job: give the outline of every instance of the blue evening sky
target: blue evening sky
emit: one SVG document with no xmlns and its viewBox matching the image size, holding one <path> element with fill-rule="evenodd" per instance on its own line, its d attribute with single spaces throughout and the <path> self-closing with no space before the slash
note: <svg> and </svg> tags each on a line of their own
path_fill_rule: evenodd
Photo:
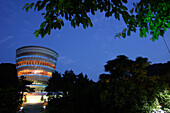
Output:
<svg viewBox="0 0 170 113">
<path fill-rule="evenodd" d="M 60 30 L 53 30 L 50 36 L 46 35 L 44 39 L 40 38 L 42 37 L 37 38 L 33 35 L 34 30 L 38 29 L 40 24 L 44 19 L 39 12 L 34 12 L 32 8 L 27 14 L 22 8 L 26 2 L 30 2 L 35 0 L 1 0 L 0 9 L 0 63 L 15 63 L 16 49 L 23 46 L 34 45 L 38 46 L 42 46 L 50 48 L 56 51 L 59 55 L 57 63 L 56 70 L 62 73 L 66 70 L 72 69 L 77 75 L 81 72 L 88 75 L 89 79 L 97 81 L 100 74 L 104 73 L 104 66 L 108 60 L 114 59 L 119 55 L 125 55 L 134 61 L 137 56 L 147 57 L 152 63 L 165 63 L 170 60 L 170 55 L 161 36 L 157 41 L 153 42 L 149 39 L 152 37 L 148 35 L 147 38 L 139 38 L 139 32 L 133 33 L 128 37 L 124 39 L 122 38 L 114 38 L 115 34 L 122 31 L 126 27 L 123 21 L 116 20 L 112 17 L 108 18 L 104 17 L 104 14 L 98 13 L 94 16 L 89 16 L 92 18 L 93 26 L 92 28 L 83 29 L 83 27 L 75 28 L 71 27 L 70 22 L 65 22 L 64 27 Z M 169 28 L 165 35 L 165 40 L 170 48 L 170 39 L 167 37 L 170 36 Z M 131 4 L 131 0 L 127 6 L 130 7 Z"/>
</svg>

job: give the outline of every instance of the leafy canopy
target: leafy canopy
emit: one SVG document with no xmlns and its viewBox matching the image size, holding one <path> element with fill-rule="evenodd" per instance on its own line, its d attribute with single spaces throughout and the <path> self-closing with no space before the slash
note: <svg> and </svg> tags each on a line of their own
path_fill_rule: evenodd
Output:
<svg viewBox="0 0 170 113">
<path fill-rule="evenodd" d="M 109 60 L 105 66 L 105 71 L 110 73 L 100 75 L 100 79 L 98 82 L 94 82 L 88 79 L 88 76 L 81 73 L 77 75 L 72 71 L 66 71 L 62 74 L 55 71 L 50 79 L 46 88 L 46 92 L 58 92 L 62 91 L 64 95 L 61 99 L 52 95 L 49 95 L 49 103 L 46 111 L 57 113 L 148 113 L 160 110 L 159 106 L 161 105 L 161 109 L 168 113 L 169 113 L 170 109 L 169 110 L 170 102 L 170 93 L 167 85 L 163 83 L 162 79 L 156 76 L 147 76 L 147 68 L 150 63 L 147 58 L 138 57 L 134 60 L 129 59 L 126 55 L 118 55 L 114 60 Z"/>
<path fill-rule="evenodd" d="M 48 33 L 49 36 L 50 34 L 52 29 L 61 29 L 64 24 L 63 18 L 69 21 L 70 21 L 72 27 L 77 27 L 81 24 L 82 24 L 84 29 L 85 29 L 90 26 L 91 27 L 93 26 L 92 22 L 88 15 L 89 14 L 96 15 L 94 14 L 98 11 L 103 12 L 105 13 L 105 17 L 109 17 L 114 16 L 116 20 L 117 19 L 120 20 L 120 14 L 123 18 L 123 19 L 127 26 L 121 33 L 117 33 L 114 37 L 118 37 L 122 36 L 125 39 L 126 35 L 130 36 L 132 32 L 136 32 L 136 28 L 139 27 L 140 31 L 140 37 L 147 37 L 146 33 L 148 33 L 153 36 L 152 37 L 152 41 L 157 40 L 159 36 L 164 36 L 165 31 L 167 31 L 167 28 L 170 28 L 170 1 L 168 0 L 140 0 L 139 3 L 133 3 L 133 7 L 129 12 L 128 9 L 124 4 L 126 4 L 128 0 L 39 0 L 36 2 L 30 3 L 26 3 L 24 7 L 22 8 L 25 9 L 27 13 L 29 11 L 28 10 L 34 7 L 34 10 L 37 11 L 45 10 L 45 13 L 41 13 L 44 17 L 45 21 L 41 23 L 40 28 L 34 32 L 35 36 L 38 37 L 40 33 L 42 38 Z M 133 13 L 135 10 L 135 14 Z"/>
<path fill-rule="evenodd" d="M 115 58 L 117 59 L 109 60 L 107 63 L 104 67 L 105 67 L 105 71 L 110 73 L 105 74 L 101 74 L 99 77 L 99 83 L 104 87 L 101 91 L 100 93 L 101 99 L 102 104 L 107 111 L 109 113 L 140 113 L 150 113 L 151 111 L 158 110 L 157 106 L 161 105 L 161 109 L 168 112 L 170 104 L 169 90 L 167 89 L 169 89 L 168 85 L 163 82 L 165 81 L 160 78 L 159 79 L 160 74 L 158 73 L 157 73 L 159 76 L 151 75 L 147 72 L 147 68 L 150 64 L 150 63 L 147 58 L 137 57 L 135 61 L 129 59 L 126 55 L 120 55 Z"/>
</svg>

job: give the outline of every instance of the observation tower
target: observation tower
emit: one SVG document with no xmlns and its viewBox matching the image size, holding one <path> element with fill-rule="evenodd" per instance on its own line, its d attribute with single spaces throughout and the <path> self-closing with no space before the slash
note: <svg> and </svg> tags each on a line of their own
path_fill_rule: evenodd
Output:
<svg viewBox="0 0 170 113">
<path fill-rule="evenodd" d="M 16 51 L 16 58 L 17 74 L 19 78 L 22 76 L 26 77 L 26 80 L 30 81 L 33 83 L 30 85 L 26 85 L 29 86 L 30 88 L 34 88 L 35 92 L 43 92 L 47 84 L 48 79 L 52 77 L 52 73 L 55 71 L 56 63 L 58 55 L 58 53 L 51 49 L 45 47 L 37 46 L 23 46 L 25 47 L 18 48 Z"/>
</svg>

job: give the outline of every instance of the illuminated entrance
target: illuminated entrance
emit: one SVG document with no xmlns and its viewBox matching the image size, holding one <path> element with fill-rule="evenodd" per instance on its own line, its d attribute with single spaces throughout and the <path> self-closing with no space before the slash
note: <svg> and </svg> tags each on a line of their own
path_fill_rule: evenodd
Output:
<svg viewBox="0 0 170 113">
<path fill-rule="evenodd" d="M 45 95 L 48 93 L 25 93 L 27 92 L 24 93 L 23 102 L 28 103 L 42 103 L 46 100 L 47 102 L 48 97 Z"/>
</svg>

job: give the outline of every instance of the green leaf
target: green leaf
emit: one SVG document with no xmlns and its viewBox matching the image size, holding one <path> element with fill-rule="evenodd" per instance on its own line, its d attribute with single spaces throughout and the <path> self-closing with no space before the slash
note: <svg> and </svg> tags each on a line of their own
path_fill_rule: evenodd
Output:
<svg viewBox="0 0 170 113">
<path fill-rule="evenodd" d="M 130 30 L 128 30 L 127 33 L 128 36 L 132 35 L 131 34 Z"/>
<path fill-rule="evenodd" d="M 40 31 L 40 30 L 39 28 L 38 30 L 37 30 L 32 34 L 36 34 L 35 35 L 37 39 Z"/>
<path fill-rule="evenodd" d="M 90 18 L 88 16 L 86 19 L 88 23 L 90 26 L 91 27 L 93 27 L 93 25 Z"/>
<path fill-rule="evenodd" d="M 35 3 L 31 3 L 30 6 L 30 8 L 32 8 L 34 4 Z"/>
<path fill-rule="evenodd" d="M 46 4 L 46 2 L 44 1 L 40 4 L 42 5 L 38 5 L 38 11 L 42 10 L 45 6 Z M 52 6 L 51 5 L 51 7 L 52 7 Z"/>
<path fill-rule="evenodd" d="M 120 16 L 119 13 L 115 12 L 115 18 L 119 20 L 120 20 Z"/>
<path fill-rule="evenodd" d="M 164 30 L 160 30 L 160 34 L 163 38 L 165 31 Z"/>
<path fill-rule="evenodd" d="M 50 35 L 51 31 L 49 27 L 50 26 L 45 27 L 47 28 L 48 35 Z"/>
<path fill-rule="evenodd" d="M 64 26 L 64 23 L 62 19 L 59 20 L 62 26 Z"/>
<path fill-rule="evenodd" d="M 105 15 L 105 17 L 109 17 L 109 12 L 106 12 Z"/>
<path fill-rule="evenodd" d="M 24 8 L 26 7 L 30 4 L 28 3 L 26 3 L 22 9 L 26 9 Z"/>
<path fill-rule="evenodd" d="M 37 1 L 36 5 L 35 3 L 34 11 L 36 11 L 37 7 L 40 5 L 41 1 Z"/>
<path fill-rule="evenodd" d="M 133 31 L 136 32 L 136 28 L 134 27 L 133 26 Z"/>
<path fill-rule="evenodd" d="M 143 27 L 142 32 L 143 36 L 146 37 L 146 29 L 144 28 Z"/>
<path fill-rule="evenodd" d="M 77 21 L 76 22 L 76 25 L 78 28 L 80 23 Z"/>
<path fill-rule="evenodd" d="M 122 5 L 120 5 L 120 8 L 123 10 L 127 10 L 128 8 Z"/>
<path fill-rule="evenodd" d="M 126 24 L 128 24 L 128 18 L 126 16 L 122 15 L 123 19 Z"/>
<path fill-rule="evenodd" d="M 100 8 L 100 12 L 103 12 L 104 8 L 102 8 L 104 7 Z"/>
<path fill-rule="evenodd" d="M 168 28 L 164 27 L 164 31 L 167 31 L 167 29 Z"/>
<path fill-rule="evenodd" d="M 26 7 L 26 12 L 28 12 L 28 11 L 30 7 L 28 7 L 30 6 Z"/>
<path fill-rule="evenodd" d="M 93 15 L 95 15 L 94 9 L 91 9 L 92 16 Z"/>
<path fill-rule="evenodd" d="M 122 32 L 122 37 L 125 38 L 126 37 L 126 33 Z"/>
<path fill-rule="evenodd" d="M 144 37 L 148 36 L 146 34 L 146 32 L 143 32 Z"/>
<path fill-rule="evenodd" d="M 83 23 L 83 28 L 86 29 L 86 25 L 84 24 Z"/>
<path fill-rule="evenodd" d="M 131 15 L 132 14 L 134 9 L 133 7 L 130 11 Z"/>
<path fill-rule="evenodd" d="M 93 25 L 91 21 L 89 23 L 90 27 L 93 27 Z"/>
<path fill-rule="evenodd" d="M 126 32 L 127 28 L 126 28 L 122 30 L 124 31 L 122 32 Z"/>
<path fill-rule="evenodd" d="M 139 37 L 143 37 L 142 31 L 141 30 L 139 35 L 141 36 Z"/>
<path fill-rule="evenodd" d="M 43 30 L 45 29 L 40 29 L 40 32 L 39 32 L 42 38 L 44 38 L 44 37 L 46 33 L 47 32 Z"/>
<path fill-rule="evenodd" d="M 168 28 L 170 28 L 170 23 L 164 25 Z"/>
<path fill-rule="evenodd" d="M 75 28 L 75 24 L 74 20 L 71 20 L 71 26 Z"/>
<path fill-rule="evenodd" d="M 138 7 L 135 8 L 135 13 L 139 12 L 138 11 Z"/>
<path fill-rule="evenodd" d="M 65 19 L 68 20 L 68 14 L 66 12 L 65 17 Z"/>
<path fill-rule="evenodd" d="M 126 11 L 122 11 L 121 14 L 122 12 L 122 16 L 123 18 L 125 23 L 128 24 L 128 20 L 130 16 L 129 15 Z"/>
<path fill-rule="evenodd" d="M 61 27 L 61 24 L 58 23 L 58 28 L 60 31 Z"/>
<path fill-rule="evenodd" d="M 40 27 L 43 28 L 45 27 L 46 23 L 46 21 L 45 21 L 41 23 Z"/>
</svg>

